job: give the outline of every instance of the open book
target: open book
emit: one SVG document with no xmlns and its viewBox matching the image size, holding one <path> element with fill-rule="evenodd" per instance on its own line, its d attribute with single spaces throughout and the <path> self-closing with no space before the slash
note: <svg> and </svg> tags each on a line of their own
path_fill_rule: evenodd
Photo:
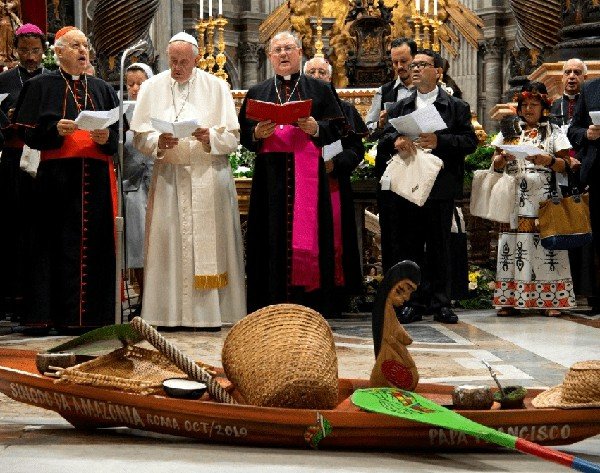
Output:
<svg viewBox="0 0 600 473">
<path fill-rule="evenodd" d="M 263 121 L 269 120 L 279 125 L 296 123 L 299 118 L 305 118 L 310 116 L 312 104 L 312 99 L 287 102 L 283 104 L 278 104 L 251 99 L 248 99 L 246 110 L 246 115 L 250 120 Z"/>
</svg>

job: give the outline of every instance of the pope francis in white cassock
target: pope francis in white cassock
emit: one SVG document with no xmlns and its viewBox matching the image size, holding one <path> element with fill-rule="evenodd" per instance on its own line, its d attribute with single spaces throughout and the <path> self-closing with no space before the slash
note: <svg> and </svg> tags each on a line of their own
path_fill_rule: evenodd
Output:
<svg viewBox="0 0 600 473">
<path fill-rule="evenodd" d="M 226 82 L 195 67 L 198 43 L 190 34 L 179 33 L 170 40 L 168 50 L 170 69 L 142 83 L 130 126 L 135 133 L 134 144 L 143 153 L 155 157 L 153 177 L 148 200 L 145 249 L 145 284 L 142 306 L 142 317 L 152 325 L 215 328 L 225 323 L 234 323 L 246 314 L 243 252 L 237 196 L 228 157 L 237 147 L 239 139 L 239 126 L 233 100 Z M 186 137 L 177 139 L 173 134 L 157 131 L 151 119 L 175 122 L 197 119 L 197 128 Z"/>
</svg>

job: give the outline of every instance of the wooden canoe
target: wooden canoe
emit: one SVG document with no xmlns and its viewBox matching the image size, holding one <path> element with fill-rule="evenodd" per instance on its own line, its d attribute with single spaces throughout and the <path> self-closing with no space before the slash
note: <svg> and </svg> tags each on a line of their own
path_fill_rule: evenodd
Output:
<svg viewBox="0 0 600 473">
<path fill-rule="evenodd" d="M 57 412 L 75 427 L 88 429 L 124 426 L 137 429 L 192 438 L 205 442 L 232 444 L 308 448 L 310 444 L 326 449 L 433 449 L 496 448 L 493 446 L 461 433 L 378 414 L 364 412 L 352 405 L 349 397 L 355 389 L 369 387 L 369 380 L 339 379 L 340 393 L 339 404 L 333 410 L 266 408 L 247 405 L 220 404 L 210 400 L 207 394 L 199 400 L 182 400 L 159 395 L 139 395 L 102 388 L 63 383 L 56 384 L 54 379 L 39 374 L 35 365 L 35 352 L 11 349 L 0 349 L 0 391 L 15 400 Z M 540 391 L 531 389 L 523 409 L 501 410 L 496 407 L 484 411 L 470 410 L 458 411 L 463 415 L 477 422 L 544 445 L 566 445 L 600 434 L 600 408 L 582 409 L 534 409 L 529 401 Z M 438 403 L 450 407 L 453 387 L 436 384 L 420 383 L 416 391 Z M 321 427 L 328 422 L 332 431 L 319 442 Z"/>
</svg>

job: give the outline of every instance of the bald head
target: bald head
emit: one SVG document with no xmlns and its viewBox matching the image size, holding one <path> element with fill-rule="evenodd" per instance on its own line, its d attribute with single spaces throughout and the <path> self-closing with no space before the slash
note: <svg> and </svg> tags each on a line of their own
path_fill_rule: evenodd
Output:
<svg viewBox="0 0 600 473">
<path fill-rule="evenodd" d="M 331 64 L 323 58 L 315 57 L 306 62 L 304 69 L 304 73 L 318 79 L 328 82 L 330 82 L 332 77 L 332 68 Z"/>
<path fill-rule="evenodd" d="M 581 59 L 573 58 L 566 61 L 563 65 L 562 85 L 564 94 L 571 95 L 575 95 L 579 93 L 581 89 L 581 86 L 587 77 L 587 66 Z"/>
</svg>

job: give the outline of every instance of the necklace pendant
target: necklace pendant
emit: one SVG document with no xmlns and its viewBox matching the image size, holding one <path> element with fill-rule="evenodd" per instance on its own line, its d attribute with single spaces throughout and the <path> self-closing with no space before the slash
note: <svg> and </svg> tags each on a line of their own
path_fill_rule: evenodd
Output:
<svg viewBox="0 0 600 473">
<path fill-rule="evenodd" d="M 280 125 L 280 130 L 283 130 L 284 126 L 285 125 Z"/>
</svg>

